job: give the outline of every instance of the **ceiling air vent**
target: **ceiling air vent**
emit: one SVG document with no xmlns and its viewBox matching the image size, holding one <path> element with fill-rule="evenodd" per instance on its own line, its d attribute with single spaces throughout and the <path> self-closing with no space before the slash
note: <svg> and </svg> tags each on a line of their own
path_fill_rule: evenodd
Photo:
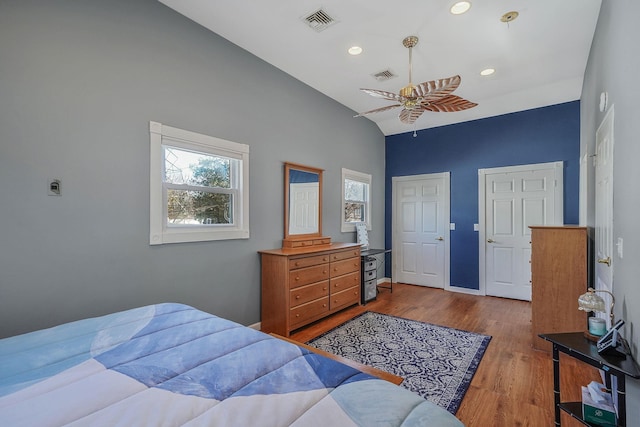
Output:
<svg viewBox="0 0 640 427">
<path fill-rule="evenodd" d="M 387 69 L 387 70 L 382 71 L 372 75 L 378 81 L 385 81 L 397 77 L 393 72 Z"/>
<path fill-rule="evenodd" d="M 320 9 L 303 18 L 307 25 L 313 29 L 317 32 L 321 32 L 337 22 L 336 20 L 329 15 L 326 11 Z"/>
</svg>

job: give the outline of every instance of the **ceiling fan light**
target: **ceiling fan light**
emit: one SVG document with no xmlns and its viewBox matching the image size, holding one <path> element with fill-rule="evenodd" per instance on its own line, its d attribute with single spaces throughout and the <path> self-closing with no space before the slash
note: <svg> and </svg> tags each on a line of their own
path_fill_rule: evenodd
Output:
<svg viewBox="0 0 640 427">
<path fill-rule="evenodd" d="M 412 110 L 419 106 L 419 104 L 418 99 L 414 98 L 410 98 L 412 99 L 406 99 L 403 103 L 402 105 L 405 109 Z"/>
<path fill-rule="evenodd" d="M 495 73 L 495 69 L 493 68 L 487 68 L 483 70 L 479 73 L 483 76 L 487 76 L 491 75 Z"/>
<path fill-rule="evenodd" d="M 449 12 L 455 15 L 459 15 L 462 14 L 466 12 L 470 9 L 471 5 L 472 4 L 468 1 L 459 1 L 452 5 Z"/>
<path fill-rule="evenodd" d="M 348 53 L 351 55 L 359 55 L 362 53 L 363 49 L 359 46 L 353 46 L 348 49 Z"/>
</svg>

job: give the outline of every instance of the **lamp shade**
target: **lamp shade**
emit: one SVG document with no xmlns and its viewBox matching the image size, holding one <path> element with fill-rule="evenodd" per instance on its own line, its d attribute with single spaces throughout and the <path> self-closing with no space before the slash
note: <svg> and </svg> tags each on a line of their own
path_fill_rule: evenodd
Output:
<svg viewBox="0 0 640 427">
<path fill-rule="evenodd" d="M 597 295 L 593 289 L 589 288 L 588 292 L 579 296 L 578 301 L 578 309 L 588 312 L 599 312 L 606 313 L 605 302 L 603 298 Z"/>
</svg>

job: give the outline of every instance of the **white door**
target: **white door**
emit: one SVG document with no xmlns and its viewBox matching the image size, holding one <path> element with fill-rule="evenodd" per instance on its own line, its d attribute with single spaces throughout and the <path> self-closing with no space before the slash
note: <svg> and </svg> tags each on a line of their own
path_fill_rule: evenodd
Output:
<svg viewBox="0 0 640 427">
<path fill-rule="evenodd" d="M 449 287 L 449 233 L 450 173 L 444 173 L 392 178 L 393 184 L 393 228 L 392 245 L 394 257 L 393 277 L 398 282 L 440 288 Z"/>
<path fill-rule="evenodd" d="M 613 184 L 614 109 L 612 105 L 596 132 L 596 154 L 595 159 L 596 163 L 595 174 L 596 181 L 595 194 L 595 255 L 596 259 L 595 270 L 596 281 L 595 288 L 612 292 L 613 273 Z M 605 293 L 597 293 L 601 297 L 605 298 L 606 306 L 610 307 L 610 296 Z M 619 245 L 619 251 L 623 250 Z M 612 326 L 608 324 L 608 328 Z"/>
<path fill-rule="evenodd" d="M 319 229 L 318 215 L 319 209 L 318 201 L 319 199 L 319 186 L 318 182 L 312 183 L 294 183 L 290 184 L 290 205 L 289 234 L 310 234 L 317 233 Z"/>
<path fill-rule="evenodd" d="M 563 208 L 562 203 L 562 162 L 551 163 L 488 169 L 480 169 L 479 174 L 479 188 L 481 195 L 480 205 L 481 227 L 480 245 L 481 263 L 481 284 L 484 277 L 485 293 L 489 295 L 531 301 L 531 273 L 530 262 L 531 246 L 529 225 L 562 225 Z"/>
</svg>

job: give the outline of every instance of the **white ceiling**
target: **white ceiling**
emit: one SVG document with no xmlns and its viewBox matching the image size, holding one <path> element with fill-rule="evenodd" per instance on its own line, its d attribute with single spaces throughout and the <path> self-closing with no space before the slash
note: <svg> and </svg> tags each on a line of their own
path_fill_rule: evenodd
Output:
<svg viewBox="0 0 640 427">
<path fill-rule="evenodd" d="M 476 108 L 454 113 L 425 112 L 413 125 L 402 124 L 398 118 L 400 108 L 353 119 L 374 121 L 385 135 L 389 135 L 456 123 L 580 99 L 584 72 L 602 0 L 472 0 L 472 7 L 466 14 L 454 16 L 448 10 L 457 0 L 205 0 L 159 0 L 166 5 L 351 109 L 356 113 L 394 104 L 361 92 L 360 88 L 380 89 L 396 93 L 409 81 L 408 50 L 401 43 L 406 36 L 415 35 L 421 40 L 413 50 L 413 84 L 460 74 L 463 81 L 454 94 L 479 104 Z M 338 21 L 320 33 L 307 26 L 304 18 L 320 8 Z M 398 77 L 378 82 L 372 75 L 385 70 L 391 70 Z M 518 18 L 508 24 L 500 21 L 501 15 L 511 11 L 519 12 Z M 346 50 L 353 45 L 360 45 L 364 52 L 358 56 L 350 56 Z M 487 67 L 496 68 L 495 74 L 483 78 L 478 72 Z"/>
</svg>

